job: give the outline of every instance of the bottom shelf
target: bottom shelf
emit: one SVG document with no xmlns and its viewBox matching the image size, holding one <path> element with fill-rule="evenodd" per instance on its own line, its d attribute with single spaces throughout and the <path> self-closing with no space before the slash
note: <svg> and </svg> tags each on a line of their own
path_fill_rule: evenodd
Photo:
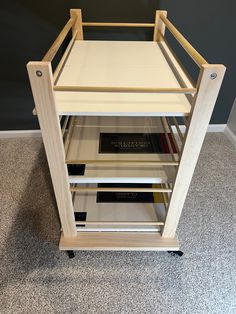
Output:
<svg viewBox="0 0 236 314">
<path fill-rule="evenodd" d="M 74 196 L 74 203 L 75 219 L 77 222 L 76 215 L 83 217 L 83 221 L 77 223 L 77 232 L 84 232 L 88 231 L 93 232 L 99 231 L 104 232 L 153 232 L 160 232 L 161 227 L 164 223 L 166 214 L 161 195 L 158 193 L 147 193 L 125 192 L 118 192 L 80 193 L 76 192 Z M 160 223 L 160 225 L 156 225 L 153 223 Z M 93 222 L 91 224 L 85 222 Z M 125 225 L 121 223 L 125 221 Z M 94 223 L 99 221 L 99 224 Z"/>
<path fill-rule="evenodd" d="M 121 250 L 124 251 L 128 250 L 143 251 L 179 251 L 179 243 L 177 238 L 163 238 L 159 233 L 153 232 L 141 232 L 143 233 L 135 232 L 78 232 L 75 237 L 65 237 L 62 232 L 59 247 L 60 250 L 104 250 L 117 251 Z"/>
</svg>

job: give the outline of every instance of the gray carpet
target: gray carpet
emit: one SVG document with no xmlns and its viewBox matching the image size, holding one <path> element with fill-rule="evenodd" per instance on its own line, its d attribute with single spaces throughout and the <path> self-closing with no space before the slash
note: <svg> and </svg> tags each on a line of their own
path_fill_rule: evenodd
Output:
<svg viewBox="0 0 236 314">
<path fill-rule="evenodd" d="M 165 252 L 77 252 L 75 259 L 69 260 L 65 253 L 58 251 L 59 227 L 58 217 L 45 155 L 40 139 L 16 139 L 0 140 L 0 172 L 1 213 L 0 217 L 1 279 L 0 313 L 145 313 L 225 313 L 230 314 L 236 313 L 236 244 L 235 233 L 236 219 L 236 153 L 224 135 L 215 133 L 207 135 L 188 195 L 178 229 L 178 235 L 182 244 L 181 248 L 185 254 L 181 257 L 174 257 Z"/>
</svg>

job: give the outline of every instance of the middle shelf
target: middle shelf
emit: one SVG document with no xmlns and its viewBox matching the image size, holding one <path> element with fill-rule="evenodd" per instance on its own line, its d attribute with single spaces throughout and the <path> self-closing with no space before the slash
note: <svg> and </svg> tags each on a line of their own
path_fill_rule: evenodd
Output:
<svg viewBox="0 0 236 314">
<path fill-rule="evenodd" d="M 68 120 L 68 126 L 65 133 L 65 145 L 66 163 L 69 165 L 83 164 L 84 166 L 78 174 L 70 175 L 69 178 L 70 183 L 151 183 L 149 184 L 159 183 L 174 182 L 179 158 L 179 146 L 173 134 L 172 130 L 168 129 L 168 124 L 164 117 L 70 117 Z"/>
</svg>

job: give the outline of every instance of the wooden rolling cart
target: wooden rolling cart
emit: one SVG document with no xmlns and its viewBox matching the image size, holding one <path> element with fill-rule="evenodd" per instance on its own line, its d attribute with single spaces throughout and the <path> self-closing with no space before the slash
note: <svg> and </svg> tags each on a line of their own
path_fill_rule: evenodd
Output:
<svg viewBox="0 0 236 314">
<path fill-rule="evenodd" d="M 181 255 L 176 234 L 176 230 L 194 170 L 209 122 L 225 72 L 225 66 L 217 64 L 210 64 L 196 51 L 167 18 L 167 11 L 156 11 L 155 23 L 106 23 L 82 22 L 81 10 L 73 8 L 70 12 L 71 17 L 42 60 L 29 62 L 27 67 L 35 104 L 51 175 L 62 228 L 59 249 L 68 251 L 70 258 L 74 256 L 73 250 L 167 250 Z M 153 41 L 93 41 L 83 40 L 83 27 L 148 27 L 154 29 Z M 200 69 L 197 82 L 193 81 L 188 73 L 174 54 L 165 36 L 166 27 Z M 72 30 L 72 37 L 54 73 L 52 71 L 51 62 L 70 30 Z M 168 150 L 159 151 L 155 147 L 156 136 L 161 136 Z M 139 151 L 141 147 L 148 147 L 149 151 Z M 149 201 L 142 201 L 142 197 L 148 195 Z M 110 145 L 120 153 L 112 151 Z M 125 196 L 127 201 L 119 201 Z M 140 201 L 131 201 L 137 197 Z"/>
</svg>

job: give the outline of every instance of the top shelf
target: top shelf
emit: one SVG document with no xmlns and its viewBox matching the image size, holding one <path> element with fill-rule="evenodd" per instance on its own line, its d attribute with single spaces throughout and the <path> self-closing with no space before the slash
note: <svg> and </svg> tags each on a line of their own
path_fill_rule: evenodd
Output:
<svg viewBox="0 0 236 314">
<path fill-rule="evenodd" d="M 155 42 L 115 41 L 82 41 L 76 40 L 64 65 L 57 81 L 56 86 L 83 86 L 120 87 L 175 88 L 181 87 L 166 59 L 161 48 L 159 44 Z M 55 96 L 57 108 L 60 115 L 85 115 L 108 116 L 184 116 L 189 114 L 191 107 L 186 95 L 180 94 L 145 93 L 97 92 L 69 92 L 55 91 Z M 191 83 L 185 77 L 187 87 L 192 87 Z"/>
</svg>

